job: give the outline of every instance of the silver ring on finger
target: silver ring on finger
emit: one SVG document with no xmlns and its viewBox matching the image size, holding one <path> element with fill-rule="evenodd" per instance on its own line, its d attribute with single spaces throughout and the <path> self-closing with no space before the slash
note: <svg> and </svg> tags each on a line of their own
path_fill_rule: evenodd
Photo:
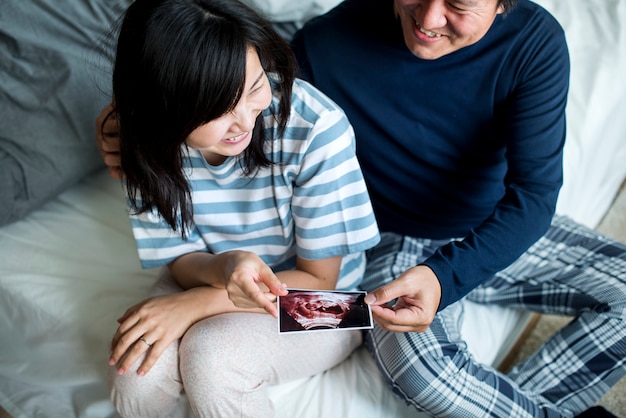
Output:
<svg viewBox="0 0 626 418">
<path fill-rule="evenodd" d="M 150 347 L 153 345 L 147 341 L 144 337 L 140 337 L 139 340 L 146 344 L 149 348 Z"/>
</svg>

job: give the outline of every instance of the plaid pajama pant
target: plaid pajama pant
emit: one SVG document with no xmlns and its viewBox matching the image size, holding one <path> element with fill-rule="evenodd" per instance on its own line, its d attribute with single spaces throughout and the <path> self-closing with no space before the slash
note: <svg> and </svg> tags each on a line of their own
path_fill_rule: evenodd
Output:
<svg viewBox="0 0 626 418">
<path fill-rule="evenodd" d="M 466 298 L 479 303 L 495 303 L 544 313 L 574 316 L 572 321 L 548 340 L 536 353 L 505 374 L 474 361 L 460 335 L 464 299 L 439 311 L 428 331 L 421 333 L 399 333 L 386 331 L 377 326 L 367 334 L 367 344 L 378 366 L 394 392 L 421 411 L 440 417 L 571 417 L 592 405 L 626 373 L 626 245 L 601 235 L 563 216 L 555 216 L 550 231 L 513 264 L 470 293 Z M 370 291 L 391 280 L 433 253 L 436 248 L 448 242 L 414 238 L 393 234 L 383 234 L 382 242 L 368 253 L 368 267 L 362 287 Z"/>
</svg>

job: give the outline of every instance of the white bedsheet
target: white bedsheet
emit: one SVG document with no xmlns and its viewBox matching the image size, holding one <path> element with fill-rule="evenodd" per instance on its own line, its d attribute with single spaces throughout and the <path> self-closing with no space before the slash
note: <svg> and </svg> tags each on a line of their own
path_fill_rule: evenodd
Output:
<svg viewBox="0 0 626 418">
<path fill-rule="evenodd" d="M 16 418 L 27 417 L 116 417 L 105 382 L 109 340 L 116 327 L 115 319 L 129 306 L 144 296 L 155 278 L 157 271 L 140 269 L 120 187 L 103 172 L 81 182 L 26 218 L 0 229 L 0 405 Z M 626 0 L 538 0 L 554 14 L 565 28 L 572 60 L 571 90 L 567 111 L 568 134 L 565 151 L 565 182 L 556 210 L 592 227 L 596 226 L 610 205 L 626 173 L 626 30 Z M 279 417 L 416 417 L 415 412 L 397 399 L 385 385 L 365 348 L 360 348 L 346 361 L 334 369 L 311 378 L 269 388 Z M 498 364 L 527 318 L 517 311 L 468 303 L 462 330 L 475 357 L 488 364 Z M 187 416 L 183 403 L 177 417 Z"/>
<path fill-rule="evenodd" d="M 103 172 L 83 181 L 25 219 L 0 229 L 0 253 L 2 257 L 0 268 L 0 331 L 0 404 L 15 417 L 116 417 L 108 396 L 106 378 L 109 341 L 117 326 L 116 319 L 131 305 L 145 296 L 156 277 L 158 270 L 142 270 L 139 265 L 126 211 L 121 185 Z M 384 384 L 368 352 L 362 347 L 338 367 L 314 377 L 272 387 L 270 393 L 275 402 L 278 416 L 287 418 L 329 416 L 358 417 L 394 417 L 415 416 L 413 411 L 398 400 Z M 476 356 L 484 362 L 493 363 L 510 333 L 525 320 L 516 311 L 468 304 L 467 317 L 463 329 Z"/>
</svg>

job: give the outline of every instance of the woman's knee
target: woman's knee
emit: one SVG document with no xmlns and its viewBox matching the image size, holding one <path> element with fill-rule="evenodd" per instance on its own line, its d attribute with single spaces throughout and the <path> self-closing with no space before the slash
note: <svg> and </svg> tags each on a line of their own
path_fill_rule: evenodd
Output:
<svg viewBox="0 0 626 418">
<path fill-rule="evenodd" d="M 245 324 L 235 324 L 230 321 L 232 315 L 220 315 L 195 323 L 186 333 L 181 342 L 180 349 L 180 371 L 186 387 L 187 394 L 192 398 L 197 388 L 201 387 L 203 394 L 223 389 L 225 385 L 238 385 L 245 384 L 246 374 L 252 373 L 254 362 L 252 358 L 258 358 L 254 344 L 245 338 Z"/>
<path fill-rule="evenodd" d="M 114 367 L 109 370 L 109 384 L 111 388 L 111 400 L 119 414 L 123 417 L 164 417 L 170 414 L 175 408 L 182 391 L 182 385 L 178 376 L 177 353 L 171 351 L 177 351 L 177 343 L 167 349 L 147 374 L 141 377 L 136 371 L 143 360 L 143 356 L 123 375 L 118 375 Z"/>
<path fill-rule="evenodd" d="M 260 344 L 256 346 L 248 334 L 254 333 L 249 328 L 258 325 L 238 321 L 237 315 L 224 314 L 197 323 L 188 330 L 181 342 L 180 351 L 180 370 L 187 397 L 196 416 L 210 417 L 231 416 L 235 410 L 240 417 L 264 417 L 273 415 L 273 406 L 264 389 L 270 379 L 266 370 L 266 356 Z"/>
</svg>

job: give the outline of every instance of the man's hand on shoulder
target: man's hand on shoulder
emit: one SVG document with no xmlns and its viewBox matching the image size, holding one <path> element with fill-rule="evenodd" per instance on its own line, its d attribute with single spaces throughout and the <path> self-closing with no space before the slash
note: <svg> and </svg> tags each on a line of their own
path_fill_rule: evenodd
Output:
<svg viewBox="0 0 626 418">
<path fill-rule="evenodd" d="M 114 111 L 112 102 L 102 110 L 96 119 L 95 125 L 96 131 L 96 143 L 103 160 L 109 171 L 112 178 L 117 179 L 121 179 L 125 177 L 121 167 L 119 133 L 119 124 Z"/>
</svg>

